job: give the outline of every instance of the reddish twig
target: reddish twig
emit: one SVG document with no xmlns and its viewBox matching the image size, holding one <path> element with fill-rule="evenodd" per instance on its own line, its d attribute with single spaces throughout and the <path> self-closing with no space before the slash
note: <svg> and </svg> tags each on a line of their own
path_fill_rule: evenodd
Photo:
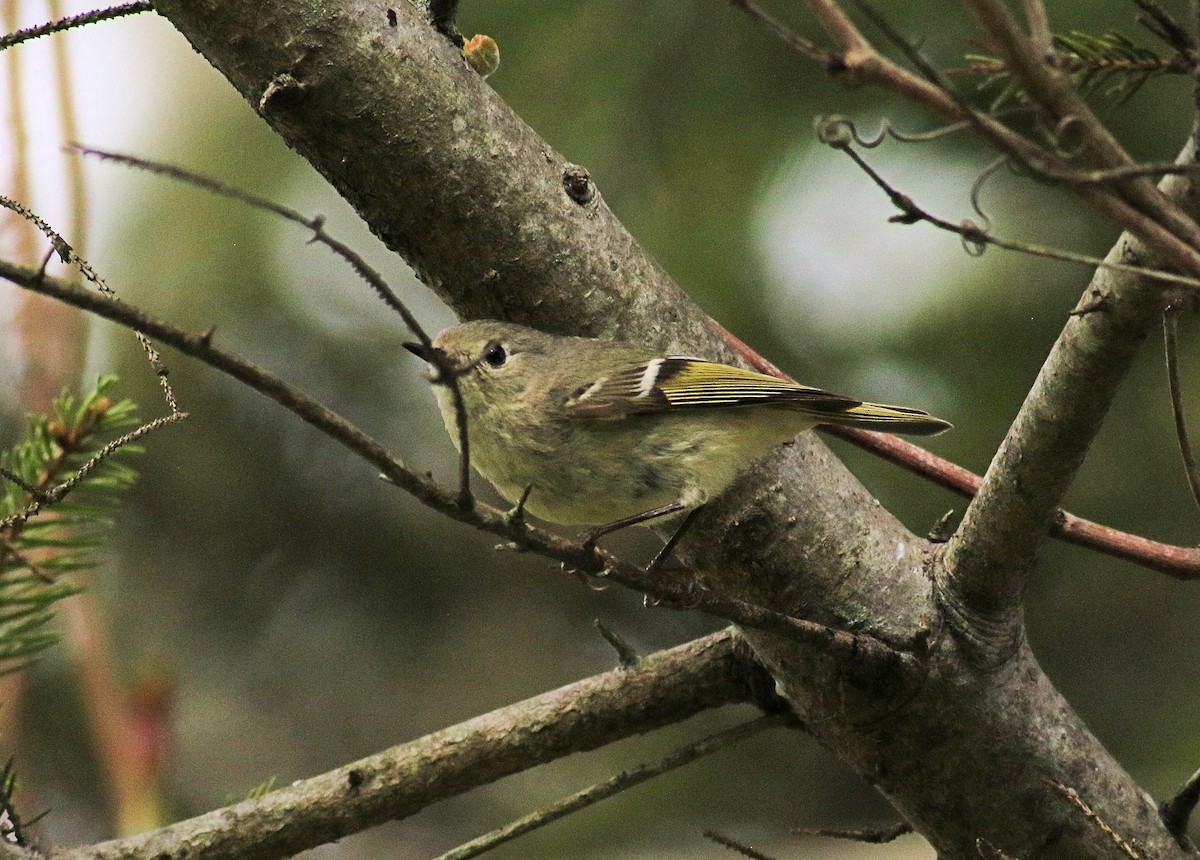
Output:
<svg viewBox="0 0 1200 860">
<path fill-rule="evenodd" d="M 1052 513 L 1049 524 L 1050 535 L 1066 542 L 1134 563 L 1181 580 L 1200 579 L 1200 547 L 1183 547 L 1156 541 L 1093 522 L 1058 508 Z M 983 481 L 980 476 L 961 466 L 927 451 L 915 444 L 896 436 L 853 428 L 827 426 L 823 430 L 967 498 L 973 498 Z M 713 321 L 713 328 L 756 370 L 786 379 L 790 377 L 727 330 Z"/>
</svg>

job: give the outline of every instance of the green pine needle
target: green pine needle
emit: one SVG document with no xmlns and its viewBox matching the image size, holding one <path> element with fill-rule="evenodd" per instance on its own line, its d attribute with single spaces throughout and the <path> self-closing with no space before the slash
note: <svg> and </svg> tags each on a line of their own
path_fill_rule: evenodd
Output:
<svg viewBox="0 0 1200 860">
<path fill-rule="evenodd" d="M 1192 62 L 1178 52 L 1165 57 L 1151 49 L 1137 44 L 1120 32 L 1110 31 L 1099 35 L 1078 31 L 1064 34 L 1053 34 L 1053 40 L 1058 66 L 1070 74 L 1075 87 L 1085 97 L 1110 98 L 1122 103 L 1133 97 L 1149 79 L 1164 75 L 1191 72 Z M 994 93 L 988 110 L 993 111 L 1016 104 L 1028 104 L 1027 98 L 998 58 L 985 55 L 970 55 L 965 59 L 976 69 L 1000 69 L 986 74 L 977 87 L 981 93 Z"/>
<path fill-rule="evenodd" d="M 25 667 L 30 656 L 56 642 L 56 633 L 43 629 L 52 616 L 52 604 L 81 590 L 78 586 L 57 577 L 95 566 L 94 552 L 107 544 L 112 514 L 120 494 L 134 482 L 137 473 L 120 461 L 137 452 L 134 445 L 118 448 L 82 480 L 68 497 L 58 504 L 47 504 L 40 517 L 0 529 L 0 676 Z M 81 396 L 66 391 L 54 400 L 49 415 L 31 415 L 26 418 L 24 438 L 7 451 L 0 452 L 0 465 L 25 485 L 0 476 L 0 520 L 25 511 L 34 499 L 30 489 L 45 493 L 74 474 L 110 440 L 138 424 L 135 404 L 127 399 L 113 401 L 111 394 L 117 383 L 116 376 L 102 375 L 92 390 Z"/>
</svg>

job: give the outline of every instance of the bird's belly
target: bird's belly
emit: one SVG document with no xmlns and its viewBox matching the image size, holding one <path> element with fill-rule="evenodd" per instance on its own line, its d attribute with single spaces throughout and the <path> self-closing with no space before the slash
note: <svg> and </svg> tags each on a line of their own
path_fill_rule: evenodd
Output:
<svg viewBox="0 0 1200 860">
<path fill-rule="evenodd" d="M 585 432 L 570 432 L 559 435 L 553 445 L 537 448 L 512 439 L 475 456 L 475 468 L 513 504 L 531 487 L 525 510 L 539 519 L 567 525 L 601 525 L 679 501 L 691 508 L 722 492 L 743 466 L 805 426 L 801 418 L 781 413 L 777 424 L 747 415 L 724 413 L 707 416 L 694 411 L 684 416 L 632 416 L 615 421 L 596 420 Z"/>
</svg>

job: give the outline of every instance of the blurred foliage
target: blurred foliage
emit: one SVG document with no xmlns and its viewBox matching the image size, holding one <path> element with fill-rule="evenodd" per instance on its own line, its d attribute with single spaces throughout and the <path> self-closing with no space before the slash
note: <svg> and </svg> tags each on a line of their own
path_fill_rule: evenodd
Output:
<svg viewBox="0 0 1200 860">
<path fill-rule="evenodd" d="M 131 444 L 114 449 L 64 497 L 56 501 L 44 497 L 96 458 L 111 437 L 138 424 L 132 400 L 111 401 L 108 396 L 117 383 L 116 376 L 102 376 L 91 391 L 80 397 L 66 390 L 53 401 L 49 415 L 27 415 L 24 437 L 0 456 L 0 522 L 9 522 L 0 528 L 0 675 L 27 667 L 27 658 L 54 643 L 58 636 L 46 626 L 53 616 L 53 604 L 81 590 L 69 579 L 59 579 L 65 574 L 90 569 L 98 563 L 93 552 L 107 543 L 117 496 L 133 484 L 135 473 L 120 460 L 141 449 Z M 35 500 L 43 503 L 39 512 L 30 508 Z"/>
<path fill-rule="evenodd" d="M 714 629 L 712 620 L 644 606 L 635 594 L 590 591 L 538 559 L 492 552 L 492 539 L 431 515 L 343 451 L 256 394 L 175 354 L 165 356 L 189 423 L 156 439 L 117 528 L 119 556 L 99 580 L 125 661 L 133 667 L 151 654 L 174 665 L 179 692 L 172 764 L 177 813 L 196 814 L 277 775 L 281 784 L 616 664 L 590 623 L 596 616 L 645 651 Z M 804 381 L 874 399 L 924 406 L 956 423 L 956 431 L 929 441 L 930 450 L 982 472 L 1090 274 L 1084 269 L 992 252 L 979 259 L 933 250 L 926 228 L 887 224 L 887 201 L 870 214 L 846 201 L 870 180 L 831 167 L 841 156 L 814 149 L 813 116 L 845 113 L 868 128 L 879 116 L 918 131 L 938 122 L 876 90 L 844 90 L 725 2 L 563 3 L 559 0 L 464 2 L 460 29 L 496 38 L 504 61 L 488 83 L 566 158 L 587 167 L 607 201 L 638 238 L 717 320 Z M 417 363 L 399 347 L 407 334 L 351 274 L 295 230 L 221 199 L 145 176 L 125 175 L 120 205 L 101 200 L 114 239 L 90 256 L 124 297 L 195 331 L 216 324 L 216 340 L 278 371 L 363 426 L 406 459 L 450 480 L 455 461 Z M 1048 672 L 1112 750 L 1161 798 L 1196 767 L 1192 692 L 1200 686 L 1196 588 L 1075 548 L 1051 544 L 1029 589 L 1029 633 Z M 699 834 L 710 827 L 790 853 L 824 846 L 786 838 L 788 827 L 881 824 L 891 819 L 886 802 L 814 745 L 768 736 L 674 774 L 495 852 L 494 857 L 725 857 Z M 179 80 L 155 110 L 164 123 L 140 150 L 329 217 L 328 230 L 366 254 L 435 329 L 452 318 L 179 37 L 159 21 L 154 60 Z M 1198 517 L 1178 465 L 1160 353 L 1150 341 L 1068 499 L 1075 513 L 1151 537 L 1195 544 Z M 425 856 L 743 715 L 740 708 L 548 766 L 341 843 L 337 857 Z M 937 254 L 929 282 L 908 282 L 885 260 L 867 275 L 880 291 L 916 297 L 881 326 L 817 324 L 818 304 L 833 302 L 832 287 L 796 282 L 771 263 L 765 200 L 794 182 L 830 201 L 789 223 L 800 255 L 868 259 L 885 231 L 905 231 L 910 255 Z M 1007 176 L 989 184 L 985 197 L 999 233 L 1103 256 L 1117 232 L 1059 193 Z M 58 810 L 96 807 L 85 746 L 41 715 L 73 703 L 66 667 L 44 660 L 29 719 L 29 747 L 59 766 L 41 777 Z M 1189 81 L 1162 76 L 1102 114 L 1137 158 L 1172 159 L 1193 119 Z M 919 534 L 963 501 L 836 441 L 831 443 L 884 504 Z M 960 65 L 976 29 L 959 7 L 889 1 L 878 7 L 940 64 Z M 918 178 L 991 158 L 969 135 L 917 146 L 890 142 L 869 157 L 906 163 Z M 1127 2 L 1050 3 L 1054 31 L 1100 33 L 1133 28 Z M 132 337 L 102 326 L 111 351 L 99 360 L 122 368 L 137 398 L 157 396 Z M 63 841 L 97 837 L 101 814 L 62 812 L 46 824 Z M 613 544 L 636 559 L 653 554 L 653 537 L 629 534 Z M 1200 334 L 1183 326 L 1183 368 L 1200 363 Z M 956 217 L 969 216 L 969 180 L 956 199 L 932 201 Z M 817 37 L 797 5 L 772 4 L 800 30 Z M 1200 374 L 1185 378 L 1185 403 L 1200 403 Z"/>
<path fill-rule="evenodd" d="M 1083 96 L 1091 98 L 1114 98 L 1121 102 L 1129 100 L 1150 80 L 1160 75 L 1186 73 L 1192 65 L 1188 57 L 1178 52 L 1166 56 L 1136 43 L 1122 33 L 1109 31 L 1101 34 L 1074 31 L 1070 33 L 1053 35 L 1053 42 L 1062 68 L 1070 73 L 1073 85 Z M 1003 69 L 1003 63 L 993 56 L 968 54 L 966 58 L 972 67 L 987 69 L 999 66 L 998 71 L 989 71 L 978 86 L 979 92 L 995 92 L 988 106 L 988 110 L 995 111 L 1012 104 L 1028 104 L 1018 82 Z"/>
</svg>

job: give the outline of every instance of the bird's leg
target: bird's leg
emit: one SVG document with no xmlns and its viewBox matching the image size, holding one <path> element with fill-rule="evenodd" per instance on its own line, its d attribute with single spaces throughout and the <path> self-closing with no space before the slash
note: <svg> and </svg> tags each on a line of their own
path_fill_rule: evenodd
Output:
<svg viewBox="0 0 1200 860">
<path fill-rule="evenodd" d="M 659 571 L 667 560 L 678 543 L 699 512 L 703 509 L 704 504 L 691 509 L 685 516 L 677 528 L 648 565 L 646 569 L 646 573 L 654 573 Z"/>
<path fill-rule="evenodd" d="M 681 502 L 674 502 L 632 515 L 597 527 L 587 534 L 584 541 L 584 547 L 590 549 L 600 537 L 628 527 L 641 524 L 650 520 L 676 513 L 688 507 Z"/>
<path fill-rule="evenodd" d="M 526 487 L 515 506 L 508 511 L 504 513 L 503 517 L 507 526 L 515 531 L 520 531 L 525 525 L 525 507 L 529 497 L 533 489 L 533 484 L 526 485 Z"/>
</svg>

